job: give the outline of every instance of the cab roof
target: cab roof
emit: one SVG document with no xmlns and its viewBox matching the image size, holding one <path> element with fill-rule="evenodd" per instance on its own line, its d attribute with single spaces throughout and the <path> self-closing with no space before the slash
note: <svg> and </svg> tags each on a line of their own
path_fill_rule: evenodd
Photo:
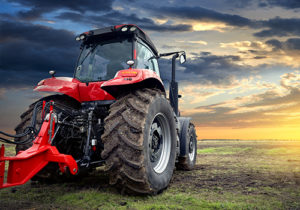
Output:
<svg viewBox="0 0 300 210">
<path fill-rule="evenodd" d="M 121 24 L 123 25 L 119 25 L 102 28 L 88 31 L 81 34 L 76 38 L 76 40 L 80 40 L 81 38 L 79 37 L 83 37 L 84 40 L 88 40 L 95 36 L 99 37 L 103 36 L 104 37 L 108 37 L 113 34 L 120 35 L 125 34 L 123 35 L 128 35 L 133 34 L 137 37 L 141 39 L 148 44 L 148 46 L 152 49 L 156 56 L 157 55 L 158 55 L 157 49 L 156 48 L 150 39 L 144 31 L 137 26 L 133 24 Z"/>
</svg>

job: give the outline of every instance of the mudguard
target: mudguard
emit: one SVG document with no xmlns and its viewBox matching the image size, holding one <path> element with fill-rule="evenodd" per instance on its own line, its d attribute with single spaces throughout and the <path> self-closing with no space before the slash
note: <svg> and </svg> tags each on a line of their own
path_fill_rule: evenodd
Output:
<svg viewBox="0 0 300 210">
<path fill-rule="evenodd" d="M 111 95 L 116 98 L 120 96 L 122 94 L 131 91 L 135 89 L 148 88 L 157 88 L 164 92 L 165 92 L 164 86 L 160 78 L 154 71 L 146 69 L 128 69 L 124 70 L 120 70 L 116 75 L 115 78 L 105 82 L 100 87 Z"/>
<path fill-rule="evenodd" d="M 51 78 L 45 79 L 39 82 L 37 86 L 34 88 L 34 92 L 35 91 L 54 92 L 61 93 L 65 94 L 77 100 L 77 101 L 81 101 L 80 98 L 78 88 L 78 83 L 81 83 L 77 80 L 69 77 L 53 77 Z"/>
</svg>

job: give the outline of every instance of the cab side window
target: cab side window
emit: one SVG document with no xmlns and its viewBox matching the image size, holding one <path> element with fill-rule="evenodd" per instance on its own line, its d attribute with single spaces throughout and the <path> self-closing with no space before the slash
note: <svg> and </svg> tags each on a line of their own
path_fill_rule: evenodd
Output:
<svg viewBox="0 0 300 210">
<path fill-rule="evenodd" d="M 154 59 L 154 54 L 152 52 L 145 44 L 140 41 L 137 41 L 137 50 L 136 48 L 137 54 L 137 63 L 136 68 L 139 69 L 148 69 L 154 71 L 159 75 L 159 71 L 157 59 L 155 57 Z"/>
</svg>

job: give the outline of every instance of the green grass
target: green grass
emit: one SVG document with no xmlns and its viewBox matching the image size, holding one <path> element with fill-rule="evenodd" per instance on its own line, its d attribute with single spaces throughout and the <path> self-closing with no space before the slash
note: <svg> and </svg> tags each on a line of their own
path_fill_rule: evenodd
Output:
<svg viewBox="0 0 300 210">
<path fill-rule="evenodd" d="M 14 156 L 16 155 L 15 150 L 15 146 L 11 144 L 5 144 L 4 142 L 5 150 L 5 154 L 3 155 L 8 156 Z M 8 166 L 8 161 L 6 161 L 5 166 L 5 171 L 4 178 L 6 181 Z M 0 144 L 0 148 L 2 145 L 3 144 Z"/>
<path fill-rule="evenodd" d="M 33 183 L 28 183 L 13 190 L 5 189 L 0 190 L 0 209 L 125 209 L 300 209 L 300 142 L 282 142 L 278 141 L 270 142 L 249 141 L 245 142 L 239 141 L 207 141 L 199 143 L 197 165 L 194 171 L 175 171 L 169 188 L 159 195 L 153 196 L 139 196 L 121 195 L 115 188 L 108 185 L 108 178 L 103 173 L 101 168 L 89 176 L 73 182 L 49 184 Z M 13 153 L 13 147 L 6 151 Z"/>
<path fill-rule="evenodd" d="M 9 144 L 4 144 L 5 148 L 5 156 L 15 156 L 16 152 L 15 151 L 15 145 Z M 0 148 L 2 145 L 3 144 L 0 144 Z"/>
<path fill-rule="evenodd" d="M 250 147 L 242 148 L 230 146 L 226 146 L 224 147 L 220 147 L 210 148 L 200 149 L 196 152 L 199 154 L 211 154 L 226 155 L 230 155 L 240 153 L 246 153 L 250 151 L 251 151 L 252 148 Z"/>
<path fill-rule="evenodd" d="M 266 152 L 266 154 L 273 155 L 290 155 L 295 153 L 300 152 L 298 148 L 273 148 L 275 149 L 271 149 Z"/>
</svg>

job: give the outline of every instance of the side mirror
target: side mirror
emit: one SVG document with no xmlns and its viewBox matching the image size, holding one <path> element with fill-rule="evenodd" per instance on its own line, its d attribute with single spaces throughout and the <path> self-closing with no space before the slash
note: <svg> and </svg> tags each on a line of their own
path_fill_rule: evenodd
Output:
<svg viewBox="0 0 300 210">
<path fill-rule="evenodd" d="M 184 53 L 180 55 L 180 63 L 182 64 L 186 62 L 186 54 Z"/>
</svg>

